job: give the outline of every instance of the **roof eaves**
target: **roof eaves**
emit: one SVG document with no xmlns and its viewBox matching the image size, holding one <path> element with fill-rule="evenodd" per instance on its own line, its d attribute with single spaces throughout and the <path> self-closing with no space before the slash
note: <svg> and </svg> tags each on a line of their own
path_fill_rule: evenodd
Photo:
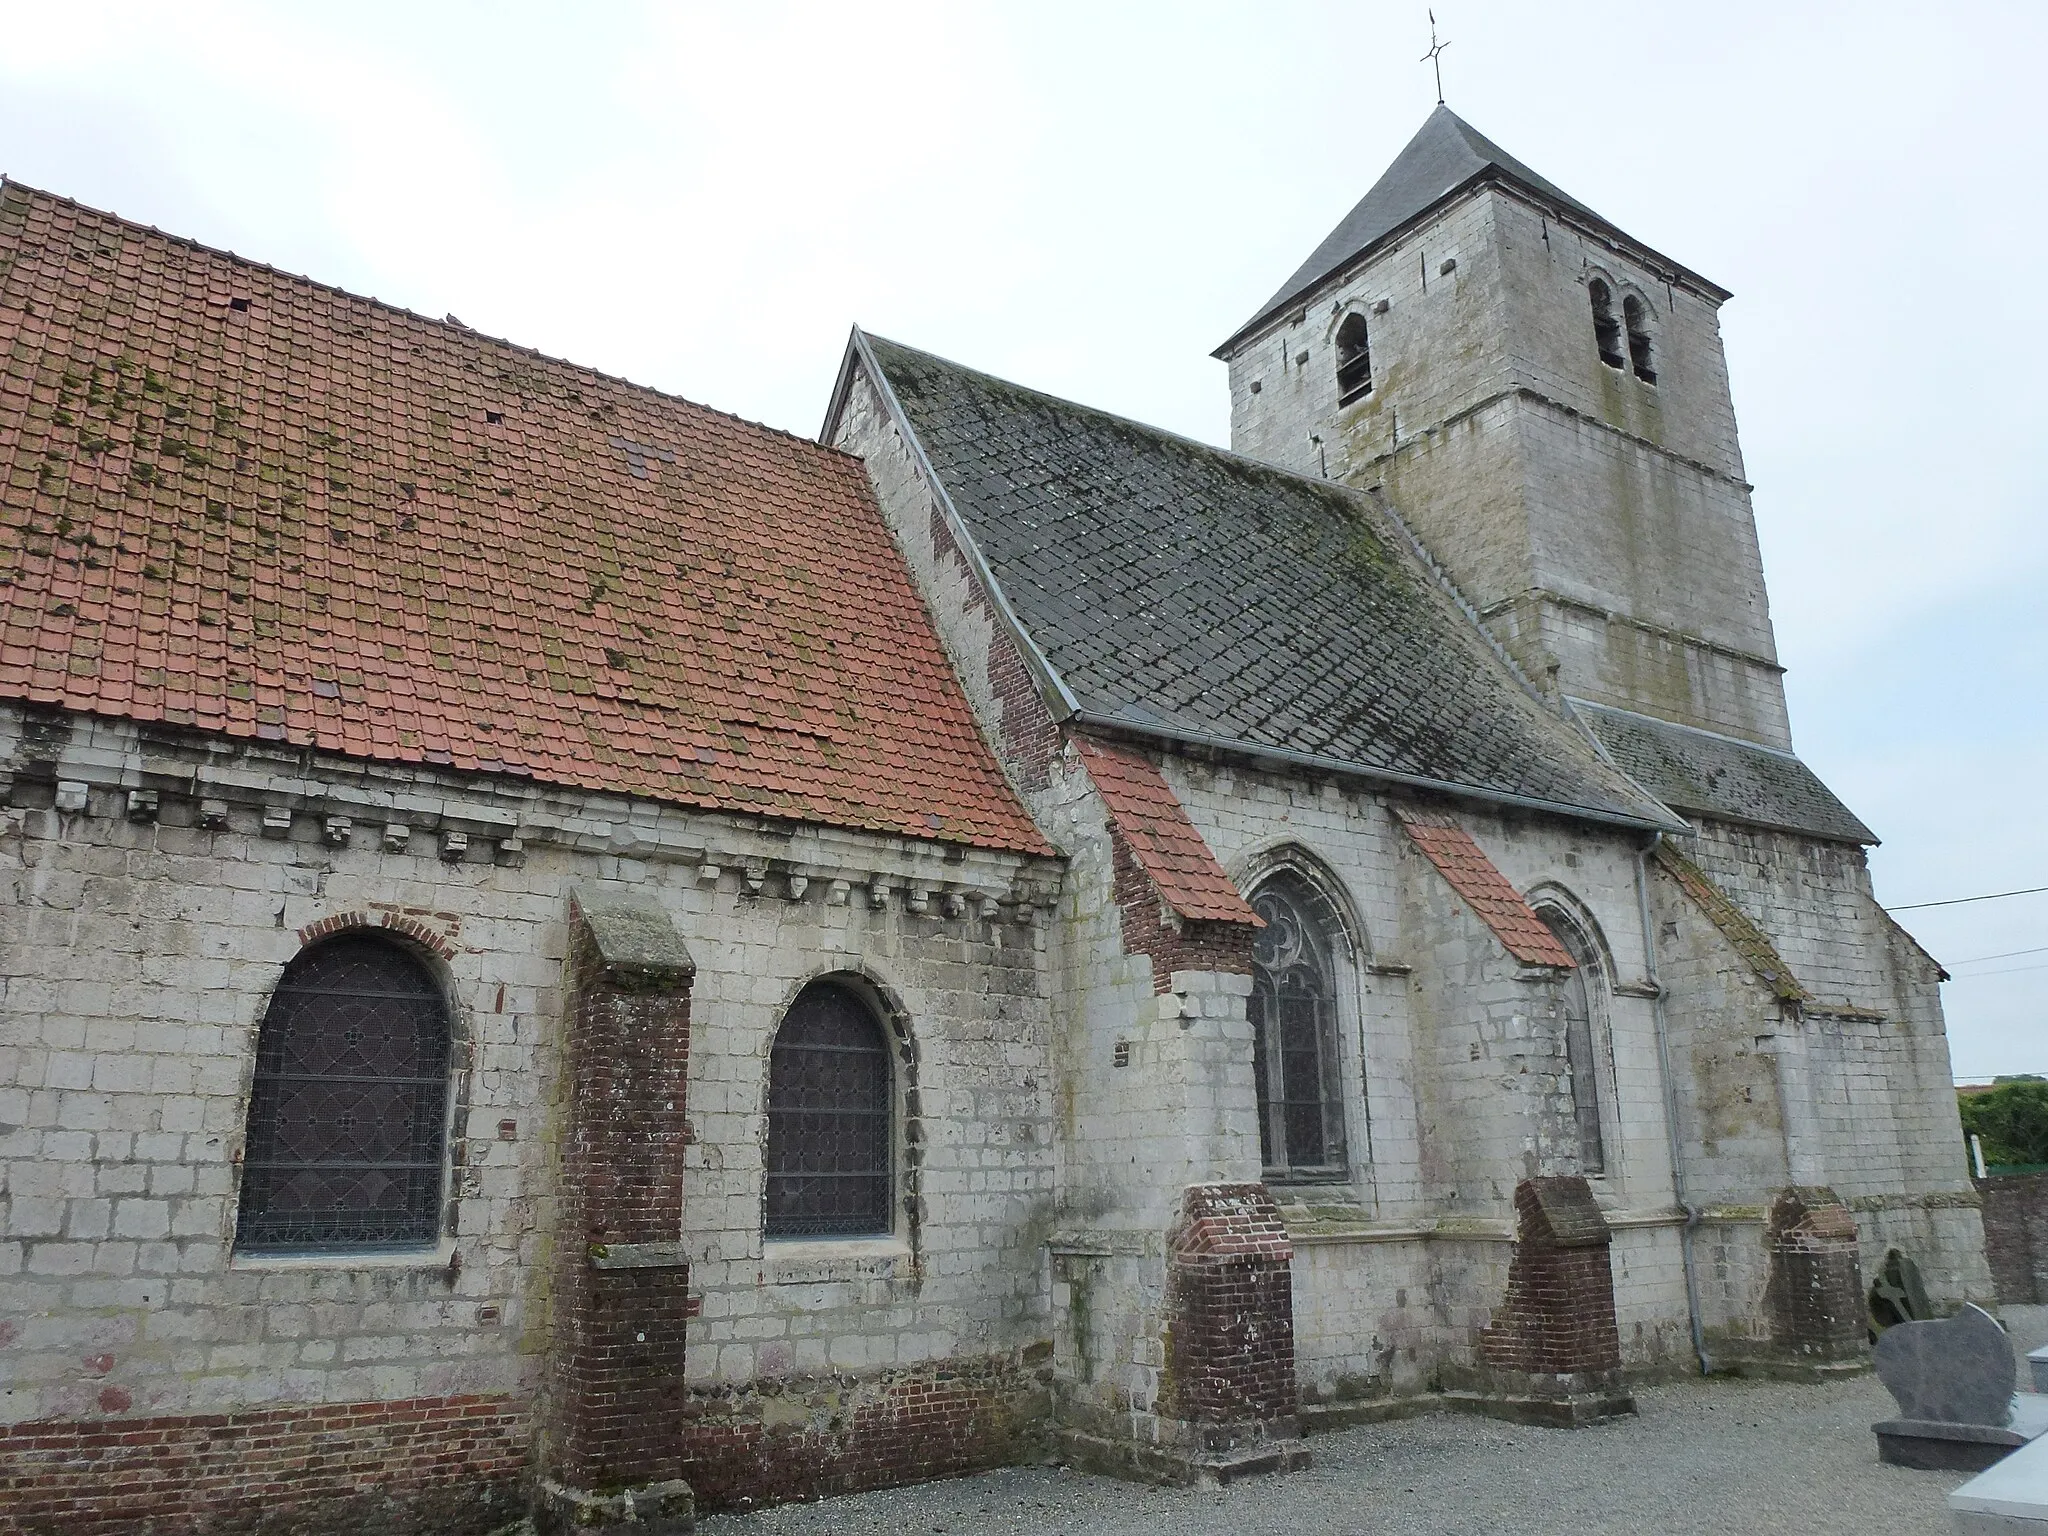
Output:
<svg viewBox="0 0 2048 1536">
<path fill-rule="evenodd" d="M 1062 722 L 1082 713 L 1077 699 L 1018 616 L 964 518 L 960 514 L 883 369 L 869 345 L 866 333 L 855 325 L 827 415 L 826 431 L 836 423 L 851 384 L 851 366 L 856 353 L 877 388 L 894 424 L 915 456 L 919 469 L 939 503 L 953 539 L 984 588 L 1007 633 L 1016 644 L 1056 721 Z"/>
<path fill-rule="evenodd" d="M 1522 195 L 1562 222 L 1576 225 L 1613 247 L 1617 243 L 1723 304 L 1734 293 L 1632 236 L 1593 211 L 1572 206 L 1500 166 L 1489 164 L 1479 168 L 1418 212 L 1371 240 L 1325 273 L 1272 300 L 1209 354 L 1224 361 L 1279 315 L 1308 302 L 1317 292 L 1346 280 L 1368 259 L 1402 240 L 1460 198 L 1489 183 Z"/>
<path fill-rule="evenodd" d="M 1368 782 L 1429 791 L 1488 806 L 1509 806 L 1607 826 L 1689 835 L 1695 830 L 1676 816 L 1667 821 L 1612 812 L 1375 767 L 1338 758 L 1210 734 L 1162 722 L 1137 721 L 1124 716 L 1106 715 L 1076 707 L 1070 723 L 1109 735 L 1124 734 L 1172 744 L 1220 752 L 1286 769 L 1310 768 Z"/>
</svg>

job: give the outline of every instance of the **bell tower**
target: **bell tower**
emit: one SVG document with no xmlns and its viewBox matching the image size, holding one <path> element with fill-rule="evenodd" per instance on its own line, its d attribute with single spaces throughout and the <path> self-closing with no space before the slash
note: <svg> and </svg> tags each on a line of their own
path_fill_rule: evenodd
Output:
<svg viewBox="0 0 2048 1536">
<path fill-rule="evenodd" d="M 1750 498 L 1742 464 L 1717 317 L 1729 292 L 1642 244 L 1502 150 L 1441 105 L 1357 206 L 1249 322 L 1216 351 L 1230 367 L 1233 448 L 1271 463 L 1384 492 L 1534 681 L 1555 693 L 1789 750 L 1790 738 Z"/>
</svg>

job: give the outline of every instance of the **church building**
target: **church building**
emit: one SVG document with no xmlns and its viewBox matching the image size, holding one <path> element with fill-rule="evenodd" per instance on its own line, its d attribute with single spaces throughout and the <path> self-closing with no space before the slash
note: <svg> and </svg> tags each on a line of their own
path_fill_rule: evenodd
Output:
<svg viewBox="0 0 2048 1536">
<path fill-rule="evenodd" d="M 1867 1364 L 1868 1287 L 1896 1255 L 1942 1309 L 1992 1296 L 1953 1095 L 1936 965 L 1872 898 L 1865 826 L 1795 754 L 1716 315 L 1728 291 L 1631 237 L 1439 107 L 1352 212 L 1216 353 L 1229 369 L 1231 449 L 1195 442 L 855 329 L 815 443 L 4 182 L 0 191 L 0 1532 L 203 1534 L 285 1520 L 294 1531 L 687 1530 L 695 1511 L 800 1499 L 1042 1458 L 1149 1480 L 1205 1483 L 1305 1466 L 1321 1429 L 1444 1409 L 1571 1427 L 1632 1410 L 1636 1383 L 1708 1371 L 1821 1377 Z"/>
</svg>

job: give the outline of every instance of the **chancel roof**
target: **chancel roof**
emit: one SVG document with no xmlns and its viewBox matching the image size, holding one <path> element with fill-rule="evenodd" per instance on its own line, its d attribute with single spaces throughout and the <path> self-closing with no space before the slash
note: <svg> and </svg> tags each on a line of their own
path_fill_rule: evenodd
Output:
<svg viewBox="0 0 2048 1536">
<path fill-rule="evenodd" d="M 1604 760 L 1579 731 L 1532 696 L 1481 632 L 1409 550 L 1399 527 L 1367 497 L 1000 380 L 876 337 L 857 336 L 998 589 L 1079 724 L 1259 752 L 1394 781 L 1448 787 L 1634 825 L 1672 826 L 1672 818 Z"/>
<path fill-rule="evenodd" d="M 1047 850 L 983 741 L 857 460 L 830 449 L 514 346 L 210 250 L 16 184 L 0 182 L 0 698 L 375 759 L 430 764 L 913 837 L 1036 852 Z"/>
</svg>

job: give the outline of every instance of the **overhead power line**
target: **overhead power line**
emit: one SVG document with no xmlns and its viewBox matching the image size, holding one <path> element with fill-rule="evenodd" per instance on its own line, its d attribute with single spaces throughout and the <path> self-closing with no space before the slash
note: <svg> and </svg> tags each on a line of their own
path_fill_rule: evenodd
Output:
<svg viewBox="0 0 2048 1536">
<path fill-rule="evenodd" d="M 2008 968 L 1990 972 L 1975 972 L 1960 976 L 1953 976 L 1949 978 L 1951 984 L 1956 981 L 1964 980 L 1985 979 L 1992 977 L 2004 976 L 2026 972 L 2048 970 L 2048 962 L 2024 967 Z"/>
<path fill-rule="evenodd" d="M 1895 912 L 1985 901 L 2048 892 L 2048 886 L 2025 889 L 1895 906 L 1885 909 Z"/>
<path fill-rule="evenodd" d="M 1991 955 L 1953 962 L 1954 965 L 1965 965 L 1988 962 L 1994 960 L 2044 953 L 2048 953 L 2048 946 L 2027 949 Z"/>
</svg>

